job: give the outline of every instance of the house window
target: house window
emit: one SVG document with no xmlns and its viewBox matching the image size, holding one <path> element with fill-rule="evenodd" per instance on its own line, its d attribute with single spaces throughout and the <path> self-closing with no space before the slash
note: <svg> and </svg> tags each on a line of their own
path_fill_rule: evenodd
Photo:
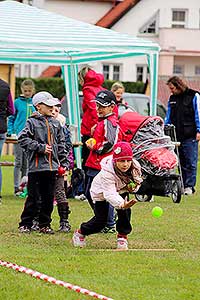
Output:
<svg viewBox="0 0 200 300">
<path fill-rule="evenodd" d="M 113 80 L 118 81 L 120 80 L 120 66 L 118 65 L 113 65 Z"/>
<path fill-rule="evenodd" d="M 200 66 L 195 66 L 195 75 L 196 75 L 200 76 Z"/>
<path fill-rule="evenodd" d="M 110 66 L 108 65 L 103 65 L 103 71 L 104 79 L 107 80 L 109 79 Z"/>
<path fill-rule="evenodd" d="M 155 34 L 158 32 L 158 12 L 152 16 L 147 23 L 146 23 L 139 29 L 139 33 Z"/>
<path fill-rule="evenodd" d="M 186 26 L 186 10 L 172 10 L 172 28 L 185 28 Z"/>
<path fill-rule="evenodd" d="M 114 64 L 111 64 L 107 65 L 103 65 L 103 73 L 105 80 L 112 80 L 119 81 L 121 77 L 121 66 L 119 65 Z"/>
<path fill-rule="evenodd" d="M 21 77 L 21 65 L 19 64 L 15 64 L 15 77 Z"/>
<path fill-rule="evenodd" d="M 25 64 L 24 67 L 24 72 L 23 76 L 26 77 L 31 77 L 31 65 Z"/>
<path fill-rule="evenodd" d="M 174 65 L 174 68 L 173 73 L 179 75 L 183 75 L 184 71 L 184 69 L 183 65 Z"/>
<path fill-rule="evenodd" d="M 34 65 L 34 75 L 32 76 L 37 77 L 39 76 L 39 65 Z"/>
<path fill-rule="evenodd" d="M 144 66 L 137 66 L 136 69 L 136 81 L 143 81 L 144 70 Z"/>
</svg>

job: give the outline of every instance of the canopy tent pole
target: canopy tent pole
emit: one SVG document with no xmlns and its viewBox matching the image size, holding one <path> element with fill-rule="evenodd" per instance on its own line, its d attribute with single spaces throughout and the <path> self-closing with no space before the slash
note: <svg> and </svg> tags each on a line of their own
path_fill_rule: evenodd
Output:
<svg viewBox="0 0 200 300">
<path fill-rule="evenodd" d="M 77 140 L 75 141 L 77 142 L 81 141 L 80 126 L 80 116 L 79 99 L 78 78 L 78 66 L 73 64 L 69 64 L 71 65 L 66 65 L 62 66 L 62 71 L 66 92 L 66 94 L 69 117 L 69 121 L 72 131 L 74 128 L 74 135 Z M 81 169 L 81 148 L 77 146 L 74 150 L 76 161 L 77 167 Z"/>
<path fill-rule="evenodd" d="M 150 106 L 150 115 L 155 116 L 153 115 L 157 115 L 157 102 L 158 76 L 158 60 L 159 58 L 158 53 L 150 53 L 152 54 L 147 54 L 149 70 L 150 70 L 150 99 L 151 97 Z"/>
</svg>

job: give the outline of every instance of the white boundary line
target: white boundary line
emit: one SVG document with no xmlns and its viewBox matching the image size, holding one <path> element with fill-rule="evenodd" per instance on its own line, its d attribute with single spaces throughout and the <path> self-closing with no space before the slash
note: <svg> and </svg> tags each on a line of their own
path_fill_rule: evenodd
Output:
<svg viewBox="0 0 200 300">
<path fill-rule="evenodd" d="M 34 277 L 56 285 L 62 286 L 69 289 L 74 291 L 78 293 L 81 293 L 85 295 L 90 296 L 96 299 L 107 300 L 114 300 L 111 298 L 107 297 L 103 295 L 98 294 L 94 292 L 80 287 L 54 278 L 47 275 L 33 270 L 22 266 L 18 266 L 17 264 L 13 264 L 13 263 L 0 260 L 0 266 L 6 267 L 14 270 L 20 272 L 25 273 Z"/>
</svg>

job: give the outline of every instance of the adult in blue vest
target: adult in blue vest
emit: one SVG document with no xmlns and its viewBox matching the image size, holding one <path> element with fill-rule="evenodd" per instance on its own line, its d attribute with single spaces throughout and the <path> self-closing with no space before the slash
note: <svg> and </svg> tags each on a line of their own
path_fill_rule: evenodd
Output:
<svg viewBox="0 0 200 300">
<path fill-rule="evenodd" d="M 183 177 L 184 191 L 185 195 L 192 195 L 195 191 L 196 178 L 197 172 L 198 150 L 198 142 L 200 139 L 200 96 L 198 92 L 189 88 L 183 81 L 183 80 L 176 76 L 172 76 L 167 82 L 167 84 L 172 94 L 171 95 L 168 102 L 168 108 L 165 120 L 165 124 L 174 124 L 176 132 L 177 140 L 181 143 L 179 149 L 180 163 Z"/>
<path fill-rule="evenodd" d="M 9 84 L 1 79 L 0 80 L 0 157 L 1 155 L 3 146 L 5 139 L 5 134 L 7 130 L 7 117 L 10 115 L 14 114 L 14 107 L 10 90 Z M 2 175 L 1 166 L 0 169 L 0 204 L 1 202 L 1 198 L 2 180 Z"/>
</svg>

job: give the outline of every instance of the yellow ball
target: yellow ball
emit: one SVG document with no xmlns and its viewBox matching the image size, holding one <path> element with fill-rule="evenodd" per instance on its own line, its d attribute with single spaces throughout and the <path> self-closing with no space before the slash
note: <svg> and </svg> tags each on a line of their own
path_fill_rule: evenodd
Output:
<svg viewBox="0 0 200 300">
<path fill-rule="evenodd" d="M 92 147 L 96 144 L 96 140 L 93 138 L 89 138 L 86 142 L 87 145 L 91 147 Z"/>
<path fill-rule="evenodd" d="M 152 211 L 152 215 L 157 218 L 161 217 L 163 213 L 163 209 L 161 207 L 157 206 L 153 208 Z"/>
</svg>

